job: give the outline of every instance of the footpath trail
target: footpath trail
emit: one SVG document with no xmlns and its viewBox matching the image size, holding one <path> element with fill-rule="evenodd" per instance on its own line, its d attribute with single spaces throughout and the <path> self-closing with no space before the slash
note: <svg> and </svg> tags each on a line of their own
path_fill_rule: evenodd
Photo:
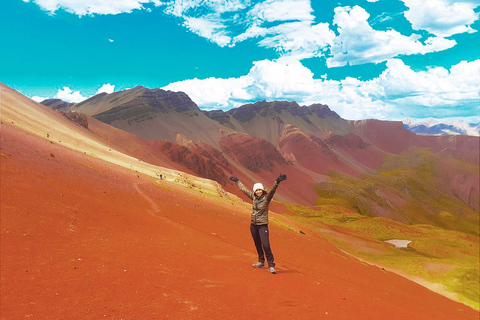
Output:
<svg viewBox="0 0 480 320">
<path fill-rule="evenodd" d="M 249 230 L 249 207 L 237 199 L 228 200 L 203 193 L 171 181 L 160 181 L 104 162 L 24 132 L 6 123 L 2 128 L 1 155 L 1 252 L 1 286 L 0 319 L 251 319 L 257 317 L 268 319 L 430 319 L 461 320 L 478 319 L 478 311 L 450 300 L 406 279 L 345 255 L 321 237 L 307 230 L 301 234 L 275 224 L 271 224 L 271 241 L 277 263 L 278 275 L 250 267 L 256 258 Z"/>
</svg>

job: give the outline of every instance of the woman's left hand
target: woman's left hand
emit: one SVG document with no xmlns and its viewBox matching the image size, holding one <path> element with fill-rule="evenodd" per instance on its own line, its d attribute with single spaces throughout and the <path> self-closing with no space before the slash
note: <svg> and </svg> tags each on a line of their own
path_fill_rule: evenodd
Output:
<svg viewBox="0 0 480 320">
<path fill-rule="evenodd" d="M 278 183 L 279 183 L 287 179 L 287 175 L 285 174 L 280 174 L 276 181 Z"/>
</svg>

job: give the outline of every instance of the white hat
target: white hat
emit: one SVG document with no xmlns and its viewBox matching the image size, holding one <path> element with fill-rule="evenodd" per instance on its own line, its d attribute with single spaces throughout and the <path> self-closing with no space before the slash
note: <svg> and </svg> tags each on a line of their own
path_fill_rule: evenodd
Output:
<svg viewBox="0 0 480 320">
<path fill-rule="evenodd" d="M 264 191 L 265 190 L 263 184 L 261 183 L 255 183 L 253 187 L 253 191 L 255 192 L 256 190 L 260 189 Z"/>
</svg>

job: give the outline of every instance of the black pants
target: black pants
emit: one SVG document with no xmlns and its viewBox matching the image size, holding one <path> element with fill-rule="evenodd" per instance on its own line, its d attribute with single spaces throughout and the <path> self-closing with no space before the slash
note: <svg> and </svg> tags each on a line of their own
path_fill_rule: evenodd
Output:
<svg viewBox="0 0 480 320">
<path fill-rule="evenodd" d="M 265 255 L 267 260 L 269 267 L 275 267 L 274 258 L 270 245 L 269 238 L 268 224 L 261 225 L 257 225 L 251 224 L 250 229 L 255 245 L 258 255 L 258 261 L 265 264 Z"/>
</svg>

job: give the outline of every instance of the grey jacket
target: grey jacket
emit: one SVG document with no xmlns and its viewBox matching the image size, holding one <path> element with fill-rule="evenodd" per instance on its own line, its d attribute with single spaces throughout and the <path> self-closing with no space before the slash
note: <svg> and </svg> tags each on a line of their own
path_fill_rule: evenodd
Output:
<svg viewBox="0 0 480 320">
<path fill-rule="evenodd" d="M 237 183 L 238 186 L 243 193 L 253 201 L 252 211 L 251 218 L 251 223 L 255 225 L 261 225 L 268 224 L 268 214 L 269 204 L 272 199 L 279 184 L 275 181 L 274 185 L 273 185 L 272 189 L 267 192 L 264 192 L 262 196 L 258 197 L 251 191 L 244 186 L 240 180 L 238 180 Z"/>
</svg>

